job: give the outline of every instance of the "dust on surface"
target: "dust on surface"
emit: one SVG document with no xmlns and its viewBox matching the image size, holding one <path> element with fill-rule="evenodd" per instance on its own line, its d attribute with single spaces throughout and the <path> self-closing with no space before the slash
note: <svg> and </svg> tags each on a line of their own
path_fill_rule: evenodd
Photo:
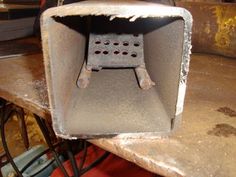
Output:
<svg viewBox="0 0 236 177">
<path fill-rule="evenodd" d="M 208 131 L 208 134 L 211 135 L 219 136 L 228 137 L 232 135 L 232 136 L 236 136 L 236 128 L 228 124 L 223 123 L 221 124 L 216 124 L 214 128 L 212 130 Z"/>
<path fill-rule="evenodd" d="M 44 106 L 42 107 L 48 108 L 49 106 L 48 97 L 47 90 L 46 81 L 44 77 L 42 80 L 36 80 L 33 82 L 34 86 L 34 87 L 37 91 L 40 101 L 39 105 L 40 104 Z"/>
<path fill-rule="evenodd" d="M 217 111 L 222 113 L 230 117 L 236 117 L 236 111 L 235 111 L 228 107 L 222 107 L 218 109 L 217 110 Z"/>
</svg>

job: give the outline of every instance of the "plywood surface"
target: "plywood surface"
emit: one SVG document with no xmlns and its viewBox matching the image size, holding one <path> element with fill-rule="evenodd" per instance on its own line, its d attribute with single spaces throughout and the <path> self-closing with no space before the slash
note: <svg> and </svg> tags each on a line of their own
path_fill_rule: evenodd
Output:
<svg viewBox="0 0 236 177">
<path fill-rule="evenodd" d="M 0 97 L 10 101 L 39 115 L 43 117 L 50 117 L 48 106 L 48 99 L 46 86 L 46 82 L 44 74 L 44 69 L 43 65 L 42 54 L 32 54 L 34 55 L 29 55 L 17 57 L 2 59 L 0 61 Z"/>
<path fill-rule="evenodd" d="M 189 78 L 182 125 L 174 134 L 169 137 L 155 138 L 151 139 L 147 137 L 140 139 L 119 139 L 115 138 L 109 139 L 99 139 L 89 140 L 93 143 L 124 158 L 137 164 L 146 169 L 159 174 L 167 176 L 216 177 L 236 177 L 236 102 L 236 60 L 212 55 L 194 54 L 191 61 Z M 47 117 L 49 113 L 42 58 L 41 54 L 32 55 L 9 59 L 0 60 L 0 96 L 33 112 L 43 117 Z"/>
</svg>

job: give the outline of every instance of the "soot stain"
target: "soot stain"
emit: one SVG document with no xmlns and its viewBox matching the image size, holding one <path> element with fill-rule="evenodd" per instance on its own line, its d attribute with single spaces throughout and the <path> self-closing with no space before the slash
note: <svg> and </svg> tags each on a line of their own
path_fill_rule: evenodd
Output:
<svg viewBox="0 0 236 177">
<path fill-rule="evenodd" d="M 217 111 L 223 113 L 223 114 L 228 116 L 231 117 L 236 117 L 236 111 L 235 111 L 228 107 L 222 107 L 218 109 L 217 110 Z"/>
<path fill-rule="evenodd" d="M 212 130 L 208 131 L 208 134 L 211 135 L 227 137 L 232 136 L 236 136 L 236 128 L 228 124 L 223 123 L 221 124 L 216 124 L 214 128 Z"/>
</svg>

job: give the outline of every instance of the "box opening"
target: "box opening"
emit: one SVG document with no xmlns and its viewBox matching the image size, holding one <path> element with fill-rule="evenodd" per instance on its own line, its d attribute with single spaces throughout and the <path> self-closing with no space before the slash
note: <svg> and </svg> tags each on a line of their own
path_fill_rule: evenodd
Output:
<svg viewBox="0 0 236 177">
<path fill-rule="evenodd" d="M 52 86 L 54 111 L 57 118 L 59 128 L 64 134 L 68 134 L 72 136 L 89 136 L 109 134 L 151 132 L 164 133 L 169 132 L 172 128 L 172 120 L 176 118 L 176 106 L 180 76 L 183 51 L 184 27 L 184 20 L 180 17 L 156 17 L 138 18 L 134 21 L 124 18 L 115 18 L 111 20 L 110 16 L 77 16 L 53 17 L 49 25 L 49 38 L 51 50 L 50 53 L 52 67 L 55 69 L 51 70 L 52 78 Z M 77 87 L 76 82 L 80 73 L 84 60 L 87 60 L 88 54 L 88 39 L 90 33 L 95 34 L 106 34 L 110 33 L 123 34 L 143 34 L 143 41 L 144 59 L 148 73 L 156 85 L 147 90 L 140 89 L 133 69 L 120 67 L 115 69 L 107 67 L 98 72 L 92 72 L 91 80 L 87 88 L 83 89 Z"/>
</svg>

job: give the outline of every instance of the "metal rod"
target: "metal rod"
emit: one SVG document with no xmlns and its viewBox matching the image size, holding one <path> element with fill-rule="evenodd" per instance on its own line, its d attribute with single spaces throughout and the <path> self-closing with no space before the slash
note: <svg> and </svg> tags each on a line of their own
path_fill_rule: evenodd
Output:
<svg viewBox="0 0 236 177">
<path fill-rule="evenodd" d="M 87 143 L 84 139 L 83 142 L 83 153 L 81 161 L 79 167 L 79 172 L 80 172 L 79 176 L 83 175 L 81 174 L 83 166 L 85 162 L 87 154 Z"/>
<path fill-rule="evenodd" d="M 24 112 L 23 108 L 16 107 L 15 112 L 16 115 L 19 120 L 20 131 L 24 144 L 27 150 L 29 147 L 29 141 L 28 136 L 27 129 L 25 121 Z"/>
<path fill-rule="evenodd" d="M 155 84 L 151 79 L 147 71 L 145 66 L 138 66 L 140 67 L 136 67 L 135 70 L 136 75 L 139 83 L 140 88 L 144 89 L 142 90 L 147 90 L 151 88 L 151 87 L 155 85 Z"/>
<path fill-rule="evenodd" d="M 69 177 L 69 176 L 66 171 L 63 165 L 58 157 L 58 155 L 53 146 L 51 141 L 50 140 L 49 134 L 46 127 L 45 126 L 45 125 L 43 121 L 40 117 L 35 114 L 34 113 L 35 120 L 36 118 L 37 123 L 39 126 L 42 132 L 46 142 L 54 157 L 58 165 L 62 172 L 65 177 Z"/>
<path fill-rule="evenodd" d="M 78 170 L 76 161 L 73 152 L 72 154 L 72 149 L 70 145 L 70 143 L 67 139 L 66 142 L 66 147 L 69 160 L 72 166 L 74 177 L 79 177 L 79 170 Z"/>
<path fill-rule="evenodd" d="M 80 88 L 84 88 L 88 87 L 90 81 L 92 70 L 87 68 L 86 65 L 86 61 L 84 61 L 84 63 L 81 69 L 81 71 L 79 77 L 77 81 L 77 86 Z"/>
<path fill-rule="evenodd" d="M 110 152 L 105 152 L 102 156 L 97 159 L 87 167 L 86 167 L 83 169 L 82 170 L 80 174 L 81 176 L 88 171 L 96 166 L 104 160 L 109 156 Z"/>
</svg>

